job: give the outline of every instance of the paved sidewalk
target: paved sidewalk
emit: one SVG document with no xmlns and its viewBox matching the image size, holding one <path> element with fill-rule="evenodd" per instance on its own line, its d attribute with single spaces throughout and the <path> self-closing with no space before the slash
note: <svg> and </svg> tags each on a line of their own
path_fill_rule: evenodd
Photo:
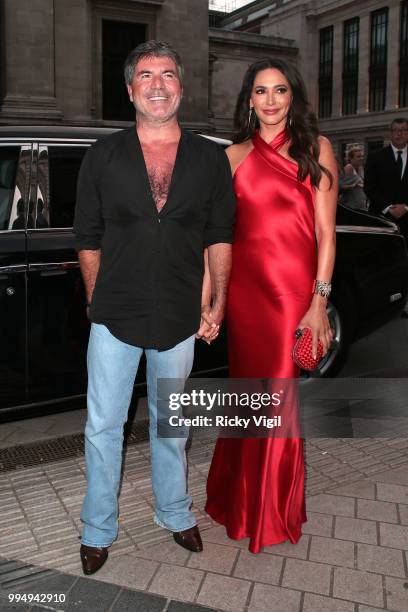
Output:
<svg viewBox="0 0 408 612">
<path fill-rule="evenodd" d="M 17 562 L 0 559 L 0 574 L 1 578 L 0 595 L 0 610 L 4 612 L 10 610 L 31 611 L 48 609 L 55 610 L 103 611 L 108 610 L 115 612 L 139 611 L 154 612 L 209 612 L 210 608 L 192 604 L 186 604 L 161 596 L 125 588 L 96 580 L 90 580 L 51 570 L 41 570 Z"/>
<path fill-rule="evenodd" d="M 19 569 L 16 579 L 11 564 L 0 566 L 0 610 L 7 610 L 5 597 L 9 593 L 66 593 L 66 602 L 42 604 L 53 610 L 167 610 L 175 612 L 199 610 L 198 606 L 227 611 L 339 611 L 368 612 L 378 609 L 404 611 L 408 609 L 408 439 L 313 439 L 306 443 L 308 521 L 298 545 L 283 544 L 266 548 L 262 554 L 252 555 L 247 550 L 248 541 L 237 542 L 227 539 L 224 528 L 215 524 L 204 512 L 206 478 L 213 447 L 211 439 L 194 439 L 189 454 L 189 483 L 205 547 L 202 554 L 189 553 L 175 544 L 170 534 L 153 523 L 148 442 L 141 442 L 127 447 L 120 505 L 120 537 L 111 549 L 108 562 L 94 577 L 83 578 L 78 557 L 80 524 L 79 512 L 85 487 L 84 460 L 78 457 L 0 473 L 0 558 L 32 565 L 32 570 Z M 42 575 L 37 568 L 46 568 L 62 572 Z M 14 609 L 29 609 L 29 605 L 20 603 Z M 42 609 L 40 602 L 32 610 Z"/>
<path fill-rule="evenodd" d="M 304 527 L 304 535 L 297 545 L 284 544 L 268 548 L 260 555 L 248 554 L 246 541 L 235 542 L 226 538 L 224 530 L 204 515 L 205 483 L 213 446 L 211 441 L 195 439 L 189 453 L 190 485 L 205 546 L 203 554 L 191 554 L 176 545 L 169 534 L 153 524 L 148 445 L 144 442 L 128 446 L 120 505 L 121 519 L 120 538 L 111 549 L 108 562 L 95 577 L 83 577 L 78 559 L 80 522 L 79 511 L 85 487 L 84 462 L 79 452 L 66 459 L 0 472 L 0 610 L 74 610 L 82 612 L 126 611 L 201 612 L 211 610 L 294 612 L 372 612 L 380 610 L 408 611 L 408 437 L 391 439 L 312 439 L 306 443 L 308 521 Z M 353 376 L 404 368 L 406 378 L 408 322 L 397 319 L 354 344 L 341 376 Z M 65 436 L 77 437 L 82 432 L 86 416 L 85 409 L 0 425 L 0 449 L 49 441 L 50 447 Z M 64 594 L 66 601 L 8 603 L 11 592 L 19 595 Z M 135 418 L 143 421 L 147 417 L 145 401 L 141 401 Z M 27 446 L 21 448 L 22 454 L 31 452 Z"/>
<path fill-rule="evenodd" d="M 84 408 L 78 408 L 71 411 L 52 414 L 45 416 L 33 418 L 23 419 L 7 423 L 0 423 L 0 450 L 18 445 L 31 444 L 41 442 L 71 435 L 82 434 L 85 426 L 87 413 L 86 408 L 86 399 L 84 398 L 83 402 Z M 137 423 L 148 419 L 147 399 L 143 397 L 136 400 L 136 414 L 133 422 Z"/>
</svg>

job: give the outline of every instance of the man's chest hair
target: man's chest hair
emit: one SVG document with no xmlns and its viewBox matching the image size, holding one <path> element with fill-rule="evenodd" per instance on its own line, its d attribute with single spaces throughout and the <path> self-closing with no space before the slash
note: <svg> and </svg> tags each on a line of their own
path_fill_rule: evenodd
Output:
<svg viewBox="0 0 408 612">
<path fill-rule="evenodd" d="M 161 158 L 149 158 L 145 159 L 152 196 L 159 212 L 166 203 L 167 199 L 173 172 L 175 159 Z"/>
<path fill-rule="evenodd" d="M 162 199 L 166 199 L 168 194 L 169 189 L 172 175 L 173 168 L 170 164 L 165 168 L 158 166 L 153 165 L 147 168 L 150 185 L 152 192 L 153 197 L 156 202 Z"/>
<path fill-rule="evenodd" d="M 161 150 L 147 148 L 143 147 L 143 152 L 151 189 L 156 205 L 159 209 L 163 206 L 167 198 L 173 172 L 177 150 L 177 146 L 165 147 Z"/>
</svg>

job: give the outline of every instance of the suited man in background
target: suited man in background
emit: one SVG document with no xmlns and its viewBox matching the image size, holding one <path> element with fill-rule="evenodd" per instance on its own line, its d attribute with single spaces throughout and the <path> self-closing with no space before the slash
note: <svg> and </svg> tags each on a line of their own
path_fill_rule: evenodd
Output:
<svg viewBox="0 0 408 612">
<path fill-rule="evenodd" d="M 369 211 L 378 214 L 384 215 L 398 225 L 404 235 L 408 240 L 408 180 L 407 157 L 408 127 L 408 119 L 398 118 L 391 123 L 391 143 L 382 149 L 373 152 L 368 155 L 365 167 L 365 180 L 364 189 L 370 201 Z"/>
<path fill-rule="evenodd" d="M 391 134 L 391 141 L 389 145 L 368 155 L 365 167 L 365 177 L 364 190 L 370 201 L 369 211 L 379 215 L 383 215 L 388 219 L 396 223 L 408 242 L 408 179 L 407 156 L 408 128 L 408 119 L 402 117 L 394 120 L 391 124 L 390 130 Z M 406 310 L 402 316 L 408 317 Z"/>
</svg>

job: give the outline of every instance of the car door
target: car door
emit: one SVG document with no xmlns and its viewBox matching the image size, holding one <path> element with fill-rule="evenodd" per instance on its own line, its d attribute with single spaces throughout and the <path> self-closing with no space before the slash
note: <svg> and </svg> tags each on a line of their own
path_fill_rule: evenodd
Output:
<svg viewBox="0 0 408 612">
<path fill-rule="evenodd" d="M 395 227 L 384 219 L 360 211 L 350 210 L 339 205 L 337 213 L 337 253 L 334 280 L 343 279 L 343 284 L 348 285 L 355 302 L 355 314 L 364 322 L 368 319 L 399 307 L 406 295 L 408 278 L 406 248 L 404 239 Z"/>
<path fill-rule="evenodd" d="M 81 163 L 90 142 L 82 144 L 68 142 L 55 144 L 43 142 L 35 146 L 33 168 L 35 186 L 30 208 L 31 226 L 27 231 L 28 283 L 28 316 L 27 321 L 29 357 L 28 371 L 29 375 L 30 397 L 34 402 L 69 397 L 84 393 L 86 386 L 86 349 L 89 332 L 89 324 L 86 316 L 85 297 L 72 230 L 75 204 L 77 179 Z"/>
<path fill-rule="evenodd" d="M 27 267 L 26 250 L 26 224 L 28 209 L 32 151 L 32 144 L 10 143 L 1 142 L 0 147 L 0 408 L 3 409 L 24 403 L 27 398 L 27 346 L 26 301 Z"/>
</svg>

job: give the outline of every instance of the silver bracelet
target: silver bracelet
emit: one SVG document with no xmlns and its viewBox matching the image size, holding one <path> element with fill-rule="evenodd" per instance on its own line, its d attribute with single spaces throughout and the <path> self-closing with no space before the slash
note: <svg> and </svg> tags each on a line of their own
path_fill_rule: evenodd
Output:
<svg viewBox="0 0 408 612">
<path fill-rule="evenodd" d="M 314 294 L 319 295 L 327 299 L 330 295 L 332 287 L 331 283 L 325 282 L 317 279 L 314 281 L 313 292 Z"/>
</svg>

